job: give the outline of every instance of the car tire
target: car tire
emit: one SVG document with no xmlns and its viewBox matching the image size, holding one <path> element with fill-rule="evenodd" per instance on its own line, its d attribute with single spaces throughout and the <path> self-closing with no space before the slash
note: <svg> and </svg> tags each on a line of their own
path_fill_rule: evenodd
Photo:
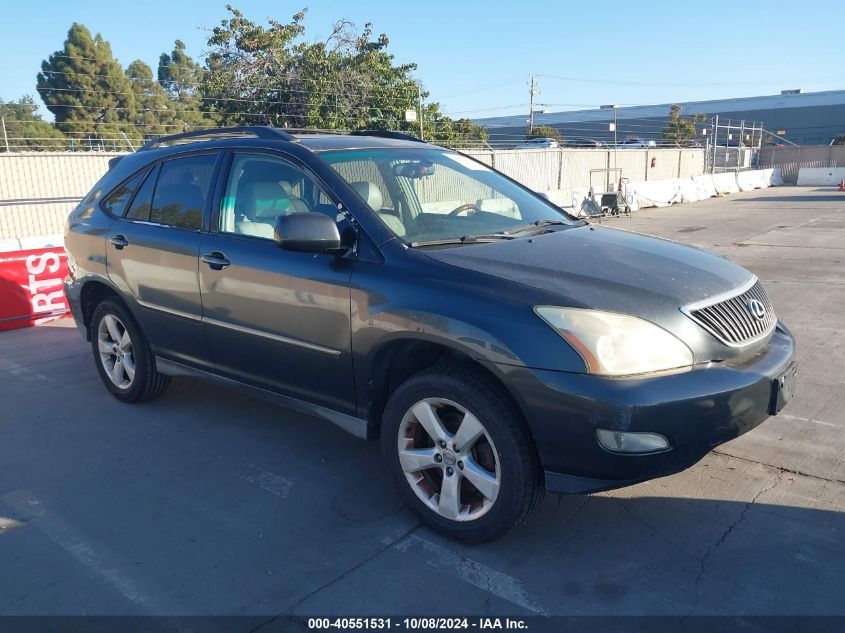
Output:
<svg viewBox="0 0 845 633">
<path fill-rule="evenodd" d="M 162 394 L 170 384 L 170 376 L 159 373 L 156 369 L 154 359 L 146 339 L 137 323 L 125 306 L 118 301 L 107 299 L 98 304 L 91 319 L 90 335 L 95 366 L 105 386 L 114 397 L 124 402 L 132 403 L 150 400 Z"/>
<path fill-rule="evenodd" d="M 477 369 L 461 365 L 433 366 L 410 377 L 393 392 L 386 406 L 381 429 L 381 446 L 387 468 L 414 512 L 425 524 L 450 538 L 469 543 L 483 543 L 499 538 L 523 522 L 539 503 L 544 493 L 542 474 L 534 443 L 518 411 L 497 383 Z"/>
</svg>

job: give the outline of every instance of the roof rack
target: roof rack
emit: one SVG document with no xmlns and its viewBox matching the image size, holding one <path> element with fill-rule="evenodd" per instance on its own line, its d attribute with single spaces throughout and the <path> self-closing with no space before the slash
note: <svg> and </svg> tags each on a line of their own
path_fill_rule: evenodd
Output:
<svg viewBox="0 0 845 633">
<path fill-rule="evenodd" d="M 140 147 L 138 151 L 142 151 L 152 149 L 166 143 L 176 142 L 188 139 L 200 140 L 251 135 L 261 139 L 267 139 L 293 141 L 297 140 L 294 136 L 281 129 L 270 126 L 238 126 L 220 128 L 197 130 L 171 135 L 163 136 L 150 140 Z"/>
<path fill-rule="evenodd" d="M 370 136 L 395 139 L 400 140 L 404 140 L 422 143 L 427 143 L 427 142 L 413 135 L 397 131 L 383 130 L 356 130 L 349 133 L 349 134 L 357 136 Z"/>
</svg>

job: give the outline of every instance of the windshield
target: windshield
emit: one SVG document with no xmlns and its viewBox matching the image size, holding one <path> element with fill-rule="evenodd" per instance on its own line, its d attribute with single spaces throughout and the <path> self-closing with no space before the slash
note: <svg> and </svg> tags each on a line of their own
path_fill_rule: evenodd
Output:
<svg viewBox="0 0 845 633">
<path fill-rule="evenodd" d="M 457 153 L 442 149 L 422 148 L 394 148 L 388 149 L 348 150 L 323 152 L 321 156 L 356 192 L 394 234 L 412 245 L 423 242 L 444 241 L 503 235 L 511 230 L 533 224 L 556 223 L 576 225 L 580 222 L 484 165 Z"/>
</svg>

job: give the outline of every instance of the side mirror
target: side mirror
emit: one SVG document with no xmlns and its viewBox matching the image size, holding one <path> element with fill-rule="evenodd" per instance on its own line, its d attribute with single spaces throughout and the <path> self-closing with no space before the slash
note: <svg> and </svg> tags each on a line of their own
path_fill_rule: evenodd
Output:
<svg viewBox="0 0 845 633">
<path fill-rule="evenodd" d="M 338 253 L 342 250 L 340 237 L 336 222 L 324 214 L 316 212 L 281 215 L 277 218 L 274 235 L 274 240 L 279 247 L 286 250 L 317 253 Z"/>
</svg>

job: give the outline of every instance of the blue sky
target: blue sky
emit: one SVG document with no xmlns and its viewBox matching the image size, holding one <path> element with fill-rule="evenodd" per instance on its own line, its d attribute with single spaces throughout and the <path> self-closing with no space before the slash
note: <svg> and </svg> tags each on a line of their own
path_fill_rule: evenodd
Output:
<svg viewBox="0 0 845 633">
<path fill-rule="evenodd" d="M 841 55 L 841 0 L 742 2 L 568 2 L 549 0 L 522 2 L 359 0 L 355 2 L 322 2 L 314 0 L 231 0 L 250 18 L 260 22 L 269 16 L 283 20 L 308 5 L 306 39 L 324 38 L 335 20 L 346 17 L 359 26 L 372 21 L 375 32 L 388 34 L 397 62 L 417 62 L 419 77 L 448 114 L 475 118 L 519 113 L 527 110 L 529 73 L 539 73 L 539 100 L 553 111 L 595 106 L 602 103 L 643 104 L 770 94 L 791 87 L 809 91 L 845 88 L 845 69 Z M 171 50 L 174 39 L 182 39 L 195 59 L 203 55 L 208 30 L 226 15 L 223 3 L 192 0 L 144 0 L 140 3 L 69 0 L 8 3 L 3 9 L 4 39 L 0 54 L 0 98 L 10 99 L 35 92 L 35 78 L 43 58 L 60 48 L 71 22 L 81 22 L 110 41 L 114 54 L 124 66 L 139 58 L 155 68 L 159 53 Z"/>
</svg>

